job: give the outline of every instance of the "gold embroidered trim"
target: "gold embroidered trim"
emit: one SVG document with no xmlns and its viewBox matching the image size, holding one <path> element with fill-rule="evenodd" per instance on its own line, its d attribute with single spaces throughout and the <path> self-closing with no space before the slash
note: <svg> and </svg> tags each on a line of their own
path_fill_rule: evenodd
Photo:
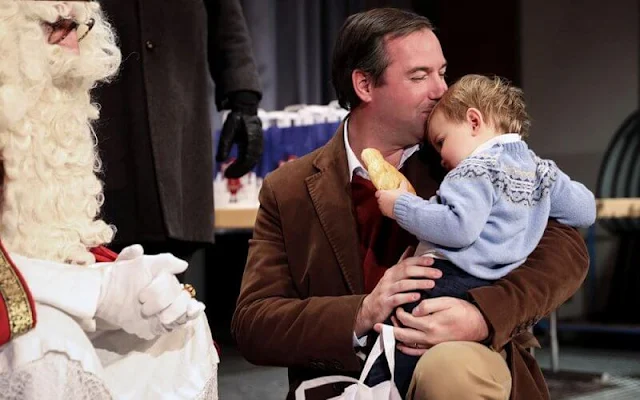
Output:
<svg viewBox="0 0 640 400">
<path fill-rule="evenodd" d="M 10 327 L 10 339 L 18 336 L 28 331 L 32 328 L 34 320 L 32 311 L 26 291 L 12 266 L 4 253 L 0 250 L 0 294 L 4 298 L 7 310 Z"/>
</svg>

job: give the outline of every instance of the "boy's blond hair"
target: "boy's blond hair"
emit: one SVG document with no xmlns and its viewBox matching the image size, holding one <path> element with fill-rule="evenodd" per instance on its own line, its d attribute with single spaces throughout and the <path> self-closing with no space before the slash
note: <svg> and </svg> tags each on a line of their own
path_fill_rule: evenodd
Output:
<svg viewBox="0 0 640 400">
<path fill-rule="evenodd" d="M 523 138 L 527 136 L 531 122 L 525 106 L 523 91 L 519 88 L 512 85 L 505 79 L 495 76 L 491 77 L 471 74 L 463 76 L 455 84 L 450 87 L 433 109 L 432 116 L 437 111 L 442 111 L 446 117 L 456 122 L 463 122 L 466 118 L 466 113 L 469 108 L 476 108 L 481 112 L 486 122 L 490 124 L 500 133 L 519 133 Z"/>
</svg>

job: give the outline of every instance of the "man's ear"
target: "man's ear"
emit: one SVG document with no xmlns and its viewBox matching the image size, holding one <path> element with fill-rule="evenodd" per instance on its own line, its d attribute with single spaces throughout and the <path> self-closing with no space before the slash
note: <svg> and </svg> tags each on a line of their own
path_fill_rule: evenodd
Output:
<svg viewBox="0 0 640 400">
<path fill-rule="evenodd" d="M 356 95 L 360 98 L 363 103 L 367 103 L 371 101 L 371 91 L 373 87 L 373 83 L 369 75 L 361 70 L 357 69 L 352 72 L 352 84 Z"/>
<path fill-rule="evenodd" d="M 478 109 L 472 107 L 467 110 L 466 115 L 466 121 L 471 125 L 472 129 L 472 133 L 474 136 L 479 133 L 480 128 L 484 125 L 484 122 L 482 114 Z"/>
</svg>

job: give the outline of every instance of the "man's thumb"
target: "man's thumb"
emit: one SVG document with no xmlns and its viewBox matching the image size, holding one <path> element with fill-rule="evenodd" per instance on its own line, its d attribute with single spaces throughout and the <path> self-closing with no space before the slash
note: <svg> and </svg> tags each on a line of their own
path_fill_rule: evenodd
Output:
<svg viewBox="0 0 640 400">
<path fill-rule="evenodd" d="M 176 275 L 185 272 L 188 267 L 188 263 L 185 261 L 176 257 L 171 254 L 167 253 L 162 253 L 157 255 L 147 256 L 149 261 L 149 265 L 150 271 L 153 277 L 157 276 L 160 272 L 167 272 Z"/>
<path fill-rule="evenodd" d="M 409 245 L 402 255 L 399 260 L 398 263 L 402 262 L 405 259 L 409 257 L 414 256 L 415 251 L 415 247 Z"/>
<path fill-rule="evenodd" d="M 136 258 L 140 257 L 144 255 L 144 251 L 143 247 L 139 244 L 135 244 L 127 247 L 122 250 L 117 257 L 116 261 L 132 260 Z"/>
</svg>

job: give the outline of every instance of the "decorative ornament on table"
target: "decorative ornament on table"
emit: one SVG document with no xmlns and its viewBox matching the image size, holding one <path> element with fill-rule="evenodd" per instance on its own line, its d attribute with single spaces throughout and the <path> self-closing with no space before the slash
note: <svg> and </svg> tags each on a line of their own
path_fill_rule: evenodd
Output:
<svg viewBox="0 0 640 400">
<path fill-rule="evenodd" d="M 286 163 L 293 161 L 298 158 L 296 155 L 292 155 L 292 154 L 285 159 L 287 160 L 280 160 L 278 164 L 278 168 L 279 167 Z"/>
<path fill-rule="evenodd" d="M 237 203 L 238 200 L 237 197 L 238 192 L 242 189 L 243 185 L 240 178 L 226 178 L 227 182 L 226 183 L 227 189 L 230 194 L 229 203 Z M 223 175 L 226 170 L 235 160 L 235 158 L 231 158 L 226 162 L 221 165 L 221 171 Z"/>
</svg>

